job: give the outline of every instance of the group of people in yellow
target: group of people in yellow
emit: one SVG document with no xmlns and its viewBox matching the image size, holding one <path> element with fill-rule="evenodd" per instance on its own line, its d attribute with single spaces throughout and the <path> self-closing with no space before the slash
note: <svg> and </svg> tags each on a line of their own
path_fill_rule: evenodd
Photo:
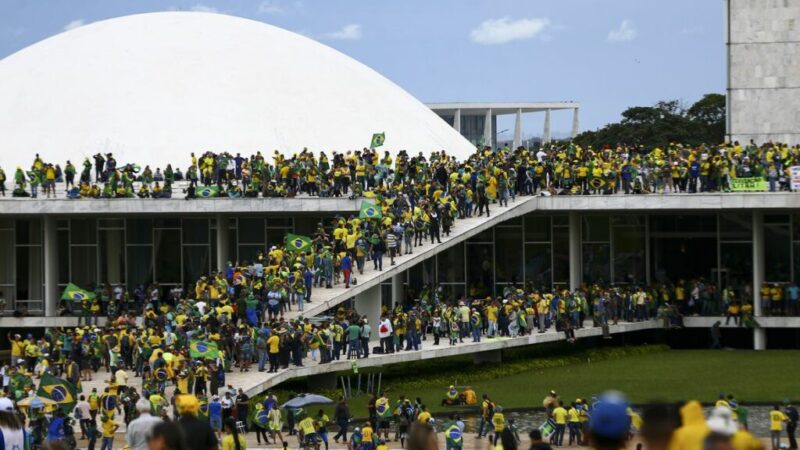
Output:
<svg viewBox="0 0 800 450">
<path fill-rule="evenodd" d="M 737 142 L 692 147 L 674 143 L 648 149 L 622 145 L 607 145 L 602 148 L 583 147 L 573 142 L 548 144 L 540 148 L 479 147 L 475 153 L 460 161 L 442 152 L 412 156 L 401 150 L 395 155 L 369 148 L 348 152 L 315 153 L 307 149 L 287 155 L 276 150 L 270 158 L 260 152 L 247 156 L 225 152 L 205 152 L 198 157 L 192 152 L 190 164 L 184 172 L 169 165 L 163 170 L 131 164 L 118 165 L 112 154 L 94 155 L 94 164 L 86 157 L 81 172 L 68 160 L 64 166 L 43 161 L 38 154 L 28 172 L 18 167 L 14 175 L 14 195 L 36 197 L 40 185 L 48 196 L 55 196 L 55 184 L 63 181 L 72 198 L 169 197 L 175 181 L 186 180 L 198 197 L 214 196 L 241 197 L 279 197 L 305 194 L 326 197 L 348 196 L 393 197 L 409 189 L 421 191 L 428 190 L 435 181 L 447 192 L 456 193 L 462 185 L 465 197 L 474 196 L 479 176 L 491 198 L 501 200 L 506 193 L 511 196 L 531 194 L 543 190 L 561 193 L 583 194 L 692 192 L 729 191 L 734 189 L 734 178 L 753 178 L 768 182 L 769 190 L 788 189 L 789 168 L 800 163 L 800 146 L 769 142 L 759 146 L 753 142 L 743 145 Z M 0 195 L 4 195 L 6 175 L 0 168 Z M 202 191 L 200 186 L 217 186 L 211 191 Z"/>
</svg>

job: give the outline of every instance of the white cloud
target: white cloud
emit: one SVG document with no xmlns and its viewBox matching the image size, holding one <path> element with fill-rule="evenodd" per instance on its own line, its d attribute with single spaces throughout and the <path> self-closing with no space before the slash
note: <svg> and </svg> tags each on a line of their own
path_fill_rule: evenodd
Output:
<svg viewBox="0 0 800 450">
<path fill-rule="evenodd" d="M 631 21 L 624 19 L 620 24 L 620 26 L 616 29 L 611 30 L 608 34 L 607 41 L 613 43 L 630 41 L 636 38 L 637 34 L 637 30 L 633 26 Z"/>
<path fill-rule="evenodd" d="M 348 24 L 341 28 L 340 30 L 328 33 L 324 36 L 330 39 L 349 40 L 356 40 L 361 39 L 362 35 L 361 24 Z"/>
<path fill-rule="evenodd" d="M 201 4 L 196 4 L 190 8 L 191 11 L 200 12 L 214 13 L 218 13 L 220 11 L 215 7 L 209 6 Z"/>
<path fill-rule="evenodd" d="M 497 19 L 489 19 L 483 22 L 476 28 L 471 31 L 470 37 L 473 42 L 486 45 L 497 44 L 501 44 L 517 40 L 522 40 L 535 38 L 551 26 L 551 21 L 547 18 L 535 18 L 512 20 L 508 17 L 504 17 Z"/>
<path fill-rule="evenodd" d="M 277 1 L 273 0 L 264 0 L 259 4 L 258 8 L 258 12 L 262 14 L 282 14 L 286 12 L 285 8 L 278 3 Z"/>
<path fill-rule="evenodd" d="M 82 26 L 86 23 L 83 19 L 75 19 L 77 20 L 73 20 L 66 25 L 65 25 L 63 29 L 64 31 L 68 31 Z"/>
</svg>

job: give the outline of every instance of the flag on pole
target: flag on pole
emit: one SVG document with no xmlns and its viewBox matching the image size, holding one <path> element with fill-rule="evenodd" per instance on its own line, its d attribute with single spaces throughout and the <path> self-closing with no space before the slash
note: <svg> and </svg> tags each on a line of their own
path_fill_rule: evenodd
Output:
<svg viewBox="0 0 800 450">
<path fill-rule="evenodd" d="M 290 252 L 309 251 L 312 247 L 312 241 L 309 237 L 301 235 L 291 234 L 291 233 L 287 235 L 287 240 L 286 247 Z"/>
<path fill-rule="evenodd" d="M 216 343 L 205 341 L 193 340 L 190 344 L 190 357 L 197 359 L 215 359 L 219 356 L 219 351 Z"/>
<path fill-rule="evenodd" d="M 83 289 L 72 283 L 69 283 L 63 292 L 61 299 L 63 300 L 82 301 L 87 299 L 92 301 L 95 297 L 95 294 Z"/>
<path fill-rule="evenodd" d="M 381 209 L 375 205 L 369 203 L 365 201 L 362 201 L 360 210 L 359 219 L 382 219 L 382 214 Z"/>
<path fill-rule="evenodd" d="M 385 141 L 385 134 L 386 133 L 383 132 L 379 133 L 374 133 L 371 141 L 370 148 L 374 148 L 378 147 L 383 146 L 383 145 Z"/>
<path fill-rule="evenodd" d="M 76 389 L 71 383 L 63 379 L 45 373 L 42 377 L 40 383 L 37 393 L 38 396 L 52 400 L 58 404 L 66 412 L 70 412 L 74 407 L 76 403 Z"/>
<path fill-rule="evenodd" d="M 210 186 L 204 186 L 197 188 L 196 192 L 196 196 L 200 198 L 211 198 L 219 196 L 219 186 L 215 185 Z"/>
</svg>

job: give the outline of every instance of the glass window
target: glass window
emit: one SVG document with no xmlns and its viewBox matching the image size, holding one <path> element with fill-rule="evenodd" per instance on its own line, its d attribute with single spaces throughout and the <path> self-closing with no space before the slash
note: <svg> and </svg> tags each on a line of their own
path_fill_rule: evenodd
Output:
<svg viewBox="0 0 800 450">
<path fill-rule="evenodd" d="M 239 218 L 238 223 L 239 243 L 253 244 L 257 243 L 262 245 L 265 241 L 265 227 L 264 220 L 259 218 Z"/>
<path fill-rule="evenodd" d="M 517 227 L 497 227 L 495 231 L 496 273 L 496 281 L 499 283 L 510 283 L 521 284 L 523 280 L 523 255 L 522 229 Z"/>
<path fill-rule="evenodd" d="M 238 245 L 238 261 L 243 264 L 245 261 L 250 262 L 254 261 L 257 257 L 259 251 L 263 251 L 264 249 L 263 245 Z"/>
<path fill-rule="evenodd" d="M 42 290 L 43 280 L 42 247 L 18 247 L 16 250 L 16 298 L 20 300 L 43 300 L 43 294 Z"/>
<path fill-rule="evenodd" d="M 569 226 L 569 216 L 567 215 L 554 215 L 556 216 L 552 216 L 552 222 L 554 226 L 562 226 L 566 227 Z"/>
<path fill-rule="evenodd" d="M 420 298 L 420 294 L 424 286 L 428 285 L 433 286 L 434 282 L 434 262 L 431 258 L 414 265 L 408 272 L 409 276 L 408 289 L 409 293 L 416 299 Z"/>
<path fill-rule="evenodd" d="M 155 250 L 155 280 L 160 283 L 164 284 L 173 283 L 181 283 L 181 257 L 180 230 L 161 230 L 157 229 L 155 233 L 155 242 L 154 246 Z"/>
<path fill-rule="evenodd" d="M 643 226 L 645 222 L 644 216 L 639 215 L 624 214 L 618 215 L 611 216 L 612 226 Z"/>
<path fill-rule="evenodd" d="M 207 244 L 209 241 L 209 223 L 208 219 L 196 218 L 190 219 L 183 219 L 183 244 Z"/>
<path fill-rule="evenodd" d="M 752 241 L 752 214 L 719 214 L 719 223 L 720 239 L 723 240 L 746 241 Z"/>
<path fill-rule="evenodd" d="M 70 256 L 69 233 L 69 229 L 57 230 L 58 271 L 58 280 L 60 284 L 66 284 L 70 282 Z"/>
<path fill-rule="evenodd" d="M 16 244 L 20 245 L 31 244 L 40 244 L 42 241 L 42 229 L 41 220 L 35 219 L 18 219 L 16 222 Z"/>
<path fill-rule="evenodd" d="M 126 278 L 128 287 L 132 289 L 139 285 L 146 287 L 153 282 L 153 273 L 152 246 L 127 246 L 127 258 L 126 262 L 127 276 Z"/>
<path fill-rule="evenodd" d="M 583 241 L 590 241 L 605 242 L 609 241 L 609 235 L 610 231 L 609 224 L 609 217 L 606 216 L 585 215 L 581 217 L 582 223 Z"/>
<path fill-rule="evenodd" d="M 127 219 L 126 230 L 126 239 L 128 244 L 151 244 L 153 238 L 152 233 L 153 225 L 153 221 L 149 219 Z"/>
<path fill-rule="evenodd" d="M 791 244 L 788 224 L 767 224 L 765 220 L 764 230 L 765 250 L 765 280 L 771 282 L 783 282 L 790 281 L 790 246 Z"/>
<path fill-rule="evenodd" d="M 95 219 L 72 219 L 70 227 L 70 242 L 72 245 L 79 244 L 95 245 L 97 240 L 97 223 Z"/>
<path fill-rule="evenodd" d="M 100 244 L 99 248 L 100 260 L 100 281 L 103 283 L 111 283 L 113 284 L 124 283 L 125 279 L 125 259 L 124 230 L 115 229 L 105 230 L 100 229 Z"/>
<path fill-rule="evenodd" d="M 528 214 L 525 218 L 525 240 L 529 242 L 550 242 L 551 230 L 550 217 L 546 216 L 532 214 Z"/>
<path fill-rule="evenodd" d="M 442 284 L 442 291 L 443 299 L 447 302 L 451 302 L 466 296 L 466 291 L 465 286 L 462 282 L 457 284 Z"/>
<path fill-rule="evenodd" d="M 493 242 L 493 228 L 489 228 L 479 233 L 472 237 L 467 241 L 471 242 L 485 242 L 489 243 Z"/>
<path fill-rule="evenodd" d="M 464 282 L 464 272 L 465 268 L 464 263 L 464 243 L 462 242 L 447 249 L 437 255 L 438 275 L 438 283 L 459 282 Z"/>
<path fill-rule="evenodd" d="M 292 229 L 294 224 L 293 225 L 293 220 L 290 216 L 289 218 L 268 218 L 266 222 L 266 226 L 272 228 L 287 228 Z"/>
<path fill-rule="evenodd" d="M 552 253 L 552 248 L 550 243 L 543 243 L 541 244 L 525 244 L 525 281 L 527 286 L 531 286 L 538 289 L 550 289 L 551 285 Z"/>
<path fill-rule="evenodd" d="M 99 219 L 99 228 L 124 228 L 124 219 Z"/>
<path fill-rule="evenodd" d="M 14 261 L 14 250 L 13 231 L 6 229 L 0 229 L 0 263 L 0 284 L 14 284 L 14 264 L 11 263 Z"/>
<path fill-rule="evenodd" d="M 504 226 L 519 226 L 523 225 L 523 216 L 519 216 L 506 220 L 499 225 Z"/>
<path fill-rule="evenodd" d="M 477 295 L 493 295 L 493 265 L 492 244 L 471 244 L 466 246 L 467 252 L 467 260 L 469 263 L 467 266 L 467 281 L 470 287 L 470 291 L 474 288 Z"/>
<path fill-rule="evenodd" d="M 752 263 L 753 259 L 751 243 L 720 243 L 721 263 L 721 283 L 723 287 L 732 286 L 738 289 L 747 286 L 752 285 L 753 267 Z"/>
<path fill-rule="evenodd" d="M 565 227 L 554 227 L 553 232 L 553 283 L 569 283 L 569 272 L 570 268 L 569 253 L 569 230 Z"/>
<path fill-rule="evenodd" d="M 195 283 L 202 275 L 207 275 L 209 271 L 210 253 L 208 246 L 183 246 L 183 279 L 185 283 Z"/>
<path fill-rule="evenodd" d="M 284 239 L 287 234 L 293 231 L 290 229 L 267 229 L 267 246 L 271 246 L 284 247 Z"/>
<path fill-rule="evenodd" d="M 614 281 L 618 283 L 641 283 L 645 281 L 645 244 L 644 229 L 639 227 L 615 227 L 613 230 L 614 236 L 613 240 L 614 250 Z"/>
<path fill-rule="evenodd" d="M 70 281 L 85 289 L 89 289 L 93 286 L 97 286 L 97 270 L 98 266 L 97 255 L 97 246 L 72 246 L 70 256 L 70 266 L 71 272 Z"/>
<path fill-rule="evenodd" d="M 159 218 L 154 220 L 154 228 L 181 228 L 181 219 L 177 218 Z"/>
<path fill-rule="evenodd" d="M 764 223 L 769 224 L 787 224 L 790 220 L 790 216 L 785 214 L 764 214 Z"/>
<path fill-rule="evenodd" d="M 716 215 L 705 215 L 694 214 L 690 215 L 652 215 L 650 221 L 652 231 L 657 232 L 716 232 Z"/>
<path fill-rule="evenodd" d="M 583 244 L 583 257 L 582 261 L 583 277 L 583 281 L 587 283 L 593 283 L 606 284 L 610 279 L 610 244 Z"/>
</svg>

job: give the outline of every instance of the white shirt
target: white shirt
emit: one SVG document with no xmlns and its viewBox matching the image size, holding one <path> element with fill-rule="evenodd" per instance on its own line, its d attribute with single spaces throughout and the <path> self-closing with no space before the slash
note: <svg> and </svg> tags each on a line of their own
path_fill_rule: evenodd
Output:
<svg viewBox="0 0 800 450">
<path fill-rule="evenodd" d="M 78 401 L 76 404 L 75 408 L 80 410 L 82 420 L 87 420 L 91 418 L 90 407 L 89 403 L 88 402 L 84 400 L 85 401 Z"/>
<path fill-rule="evenodd" d="M 379 326 L 379 338 L 384 338 L 389 337 L 392 333 L 393 330 L 391 322 L 387 317 L 386 319 L 382 320 Z"/>
</svg>

